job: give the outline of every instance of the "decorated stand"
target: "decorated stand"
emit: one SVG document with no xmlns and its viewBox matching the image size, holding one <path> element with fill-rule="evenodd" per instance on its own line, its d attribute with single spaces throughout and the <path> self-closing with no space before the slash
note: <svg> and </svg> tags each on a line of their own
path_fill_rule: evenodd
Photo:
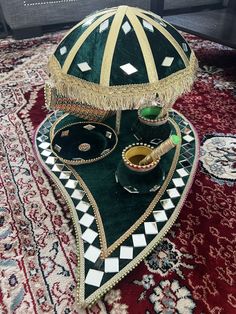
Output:
<svg viewBox="0 0 236 314">
<path fill-rule="evenodd" d="M 78 261 L 78 302 L 80 306 L 88 306 L 95 302 L 139 263 L 154 247 L 169 230 L 177 217 L 188 192 L 196 169 L 198 145 L 197 137 L 191 123 L 181 114 L 171 109 L 173 104 L 179 95 L 190 90 L 193 83 L 197 65 L 195 55 L 181 35 L 169 24 L 153 13 L 136 8 L 121 6 L 94 13 L 75 26 L 62 40 L 49 61 L 50 80 L 45 87 L 45 96 L 48 107 L 55 111 L 42 122 L 37 132 L 35 142 L 38 158 L 61 191 L 70 209 L 76 233 Z"/>
</svg>

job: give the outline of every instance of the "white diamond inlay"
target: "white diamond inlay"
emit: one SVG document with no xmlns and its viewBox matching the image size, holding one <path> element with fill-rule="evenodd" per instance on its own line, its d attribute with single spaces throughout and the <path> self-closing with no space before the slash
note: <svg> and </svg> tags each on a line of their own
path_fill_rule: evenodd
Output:
<svg viewBox="0 0 236 314">
<path fill-rule="evenodd" d="M 92 130 L 96 127 L 94 125 L 88 124 L 83 127 L 84 128 L 90 131 L 91 130 Z"/>
<path fill-rule="evenodd" d="M 178 174 L 182 177 L 188 176 L 188 172 L 184 169 L 182 168 L 177 170 Z"/>
<path fill-rule="evenodd" d="M 168 195 L 172 198 L 180 197 L 180 194 L 176 188 L 171 188 L 173 189 L 168 189 L 167 191 Z"/>
<path fill-rule="evenodd" d="M 164 210 L 159 210 L 161 211 L 154 211 L 153 213 L 154 217 L 157 222 L 163 222 L 168 220 L 167 216 Z"/>
<path fill-rule="evenodd" d="M 80 211 L 86 213 L 84 212 L 88 212 L 87 211 L 90 206 L 90 204 L 84 201 L 80 201 L 78 205 L 77 204 L 76 209 Z"/>
<path fill-rule="evenodd" d="M 69 171 L 65 171 L 61 172 L 61 173 L 59 177 L 61 179 L 69 179 L 71 174 L 71 172 Z"/>
<path fill-rule="evenodd" d="M 66 46 L 64 46 L 60 48 L 60 54 L 63 55 L 67 53 L 67 49 Z"/>
<path fill-rule="evenodd" d="M 84 240 L 91 244 L 92 244 L 98 235 L 98 233 L 88 228 L 89 229 L 85 229 L 87 230 L 83 233 L 82 238 Z"/>
<path fill-rule="evenodd" d="M 106 20 L 100 24 L 99 31 L 101 33 L 109 27 L 109 20 L 108 19 Z"/>
<path fill-rule="evenodd" d="M 132 237 L 134 247 L 143 247 L 147 245 L 145 235 L 143 234 L 133 234 Z"/>
<path fill-rule="evenodd" d="M 174 57 L 165 57 L 165 58 L 162 63 L 161 65 L 167 67 L 171 66 L 172 63 L 174 59 Z"/>
<path fill-rule="evenodd" d="M 91 245 L 90 245 L 86 252 L 85 251 L 84 257 L 88 260 L 94 263 L 96 262 L 100 255 L 101 252 L 102 251 L 97 248 Z"/>
<path fill-rule="evenodd" d="M 154 32 L 154 29 L 152 25 L 148 22 L 144 20 L 142 21 L 144 28 L 145 28 L 152 32 Z"/>
<path fill-rule="evenodd" d="M 188 142 L 190 142 L 194 140 L 194 137 L 190 136 L 191 135 L 187 135 L 183 137 L 184 140 Z"/>
<path fill-rule="evenodd" d="M 90 226 L 93 222 L 94 221 L 94 217 L 92 215 L 85 213 L 80 220 L 79 220 L 81 224 L 87 227 L 91 227 Z"/>
<path fill-rule="evenodd" d="M 42 151 L 41 155 L 48 157 L 49 156 L 52 154 L 51 150 L 45 149 L 46 150 Z"/>
<path fill-rule="evenodd" d="M 126 35 L 128 32 L 130 32 L 131 28 L 132 29 L 128 21 L 127 21 L 122 25 L 122 29 Z"/>
<path fill-rule="evenodd" d="M 89 269 L 89 271 L 86 277 L 85 282 L 86 284 L 98 287 L 100 287 L 100 283 L 101 284 L 104 273 L 101 271 L 96 270 L 92 269 Z"/>
<path fill-rule="evenodd" d="M 163 199 L 165 200 L 161 200 L 160 202 L 162 206 L 165 210 L 167 210 L 171 209 L 175 207 L 172 201 L 170 200 L 172 199 Z"/>
<path fill-rule="evenodd" d="M 173 182 L 176 187 L 181 187 L 185 185 L 183 180 L 180 178 L 176 179 L 173 179 Z"/>
<path fill-rule="evenodd" d="M 84 62 L 77 64 L 79 68 L 82 72 L 90 71 L 91 69 L 91 68 L 87 62 Z"/>
<path fill-rule="evenodd" d="M 186 52 L 188 51 L 188 47 L 186 43 L 182 43 L 183 50 Z"/>
<path fill-rule="evenodd" d="M 40 144 L 39 147 L 43 149 L 47 149 L 50 145 L 50 143 L 44 142 Z"/>
<path fill-rule="evenodd" d="M 133 259 L 133 247 L 125 246 L 121 246 L 120 249 L 120 259 Z"/>
<path fill-rule="evenodd" d="M 84 197 L 85 193 L 84 191 L 76 189 L 72 194 L 71 197 L 76 199 L 80 200 Z"/>
<path fill-rule="evenodd" d="M 106 258 L 105 261 L 105 271 L 106 273 L 110 273 L 119 272 L 119 259 L 117 258 Z"/>
<path fill-rule="evenodd" d="M 156 222 L 146 222 L 144 223 L 145 233 L 148 234 L 157 234 L 158 232 L 158 230 Z"/>
<path fill-rule="evenodd" d="M 45 163 L 53 165 L 56 161 L 56 158 L 51 156 L 47 158 L 45 162 Z"/>
<path fill-rule="evenodd" d="M 119 67 L 127 74 L 130 75 L 138 71 L 132 64 L 128 63 L 126 64 L 125 64 Z"/>
<path fill-rule="evenodd" d="M 64 165 L 62 164 L 55 164 L 52 169 L 53 172 L 61 172 L 64 167 Z"/>
<path fill-rule="evenodd" d="M 65 187 L 72 189 L 75 189 L 77 185 L 77 181 L 75 180 L 69 179 L 66 184 Z"/>
</svg>

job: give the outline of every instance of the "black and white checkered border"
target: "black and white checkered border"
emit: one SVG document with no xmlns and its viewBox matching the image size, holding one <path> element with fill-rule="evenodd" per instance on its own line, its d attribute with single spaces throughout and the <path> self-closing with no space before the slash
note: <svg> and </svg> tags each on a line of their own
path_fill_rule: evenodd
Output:
<svg viewBox="0 0 236 314">
<path fill-rule="evenodd" d="M 193 152 L 194 135 L 190 125 L 174 112 L 172 112 L 172 119 L 179 118 L 178 124 L 182 133 L 182 143 L 179 162 L 174 175 L 166 191 L 162 196 L 159 203 L 156 208 L 146 221 L 119 247 L 113 252 L 111 256 L 102 261 L 100 259 L 101 250 L 98 238 L 98 232 L 94 214 L 91 206 L 86 198 L 85 192 L 80 188 L 78 182 L 71 171 L 54 155 L 50 148 L 50 142 L 49 135 L 50 129 L 55 120 L 62 114 L 60 113 L 52 114 L 44 124 L 39 129 L 36 140 L 38 150 L 41 157 L 47 166 L 58 178 L 61 182 L 64 188 L 66 188 L 74 204 L 82 231 L 82 239 L 85 250 L 84 259 L 90 266 L 88 271 L 85 275 L 85 284 L 96 289 L 102 286 L 110 278 L 109 274 L 115 275 L 146 247 L 151 240 L 157 235 L 169 218 L 181 197 L 181 193 L 180 189 L 184 189 L 189 176 L 189 172 L 192 163 L 189 162 L 189 158 L 194 158 Z M 108 275 L 106 281 L 105 274 Z"/>
</svg>

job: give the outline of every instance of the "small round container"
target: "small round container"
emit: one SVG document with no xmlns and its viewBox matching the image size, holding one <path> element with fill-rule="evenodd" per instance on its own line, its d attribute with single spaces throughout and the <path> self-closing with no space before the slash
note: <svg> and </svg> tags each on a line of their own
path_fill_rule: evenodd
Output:
<svg viewBox="0 0 236 314">
<path fill-rule="evenodd" d="M 153 161 L 147 165 L 143 165 L 143 166 L 139 165 L 139 162 L 152 152 L 152 150 L 155 148 L 147 144 L 140 143 L 136 143 L 131 145 L 130 145 L 125 148 L 122 153 L 122 157 L 123 161 L 127 168 L 138 173 L 141 173 L 148 172 L 155 168 L 159 161 Z"/>
<path fill-rule="evenodd" d="M 152 106 L 148 107 L 142 108 L 138 110 L 138 118 L 141 123 L 151 126 L 159 126 L 167 122 L 168 120 L 168 114 L 167 114 L 162 118 L 158 118 L 162 108 L 157 106 Z"/>
</svg>

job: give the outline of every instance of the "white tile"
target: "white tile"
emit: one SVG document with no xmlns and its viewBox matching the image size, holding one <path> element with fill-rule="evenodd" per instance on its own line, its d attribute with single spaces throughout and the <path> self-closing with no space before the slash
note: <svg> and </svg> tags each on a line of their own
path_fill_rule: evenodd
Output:
<svg viewBox="0 0 236 314">
<path fill-rule="evenodd" d="M 147 245 L 145 235 L 143 234 L 133 234 L 132 237 L 134 247 L 143 247 Z"/>
<path fill-rule="evenodd" d="M 61 172 L 64 167 L 64 165 L 62 164 L 55 164 L 52 169 L 53 172 Z"/>
<path fill-rule="evenodd" d="M 181 187 L 185 185 L 183 180 L 180 178 L 176 179 L 173 179 L 173 182 L 176 187 Z"/>
<path fill-rule="evenodd" d="M 45 163 L 53 165 L 54 164 L 55 164 L 57 158 L 53 157 L 49 156 L 51 157 L 48 157 L 45 162 Z"/>
<path fill-rule="evenodd" d="M 131 28 L 132 29 L 128 21 L 127 21 L 122 25 L 122 29 L 126 35 L 128 32 L 130 32 Z"/>
<path fill-rule="evenodd" d="M 71 196 L 71 197 L 76 199 L 79 200 L 80 200 L 84 197 L 85 193 L 85 192 L 81 190 L 75 189 Z"/>
<path fill-rule="evenodd" d="M 146 222 L 144 223 L 145 233 L 150 235 L 153 234 L 157 234 L 158 232 L 158 230 L 156 222 Z"/>
<path fill-rule="evenodd" d="M 160 210 L 158 211 L 153 211 L 153 215 L 155 220 L 158 222 L 163 222 L 168 220 L 167 216 L 164 210 Z"/>
<path fill-rule="evenodd" d="M 178 174 L 182 177 L 188 176 L 190 174 L 184 169 L 182 168 L 177 170 Z"/>
<path fill-rule="evenodd" d="M 41 154 L 42 155 L 47 157 L 51 155 L 52 153 L 52 151 L 48 149 L 46 149 L 42 151 Z"/>
<path fill-rule="evenodd" d="M 172 198 L 180 197 L 180 194 L 176 188 L 171 188 L 173 189 L 168 189 L 167 191 L 168 195 Z"/>
<path fill-rule="evenodd" d="M 167 210 L 171 209 L 175 207 L 172 201 L 170 200 L 172 199 L 163 199 L 165 200 L 161 200 L 160 202 L 162 206 L 165 210 Z"/>
<path fill-rule="evenodd" d="M 44 142 L 40 144 L 39 147 L 43 149 L 48 149 L 46 148 L 50 147 L 50 143 L 46 142 Z"/>
<path fill-rule="evenodd" d="M 105 261 L 105 273 L 112 273 L 119 272 L 119 259 L 117 258 L 106 258 Z"/>
<path fill-rule="evenodd" d="M 121 246 L 120 249 L 120 259 L 133 259 L 133 247 L 125 246 Z"/>
<path fill-rule="evenodd" d="M 194 140 L 194 137 L 190 136 L 191 135 L 187 135 L 183 137 L 184 140 L 188 142 L 190 142 Z"/>
<path fill-rule="evenodd" d="M 101 253 L 101 250 L 91 245 L 90 245 L 86 252 L 85 251 L 84 257 L 88 260 L 94 263 L 96 262 L 99 257 Z"/>
<path fill-rule="evenodd" d="M 99 31 L 101 33 L 109 27 L 109 20 L 108 19 L 106 20 L 100 24 Z"/>
<path fill-rule="evenodd" d="M 165 57 L 165 58 L 162 63 L 161 65 L 167 67 L 171 66 L 172 63 L 174 59 L 174 57 Z"/>
<path fill-rule="evenodd" d="M 76 209 L 80 211 L 85 213 L 88 209 L 90 206 L 90 204 L 84 201 L 80 201 L 78 205 L 77 204 Z"/>
<path fill-rule="evenodd" d="M 126 64 L 125 64 L 119 67 L 127 74 L 130 75 L 138 71 L 132 64 L 128 63 Z"/>
<path fill-rule="evenodd" d="M 66 184 L 65 187 L 72 189 L 75 189 L 77 185 L 77 181 L 75 180 L 69 179 Z"/>
<path fill-rule="evenodd" d="M 83 62 L 78 64 L 77 65 L 82 72 L 86 72 L 91 70 L 91 68 L 87 62 Z"/>
<path fill-rule="evenodd" d="M 150 23 L 145 20 L 143 20 L 142 23 L 143 23 L 143 27 L 147 29 L 152 32 L 154 32 L 154 28 Z"/>
<path fill-rule="evenodd" d="M 61 179 L 69 179 L 71 175 L 71 172 L 69 171 L 62 171 L 59 177 Z"/>
<path fill-rule="evenodd" d="M 80 223 L 81 224 L 87 227 L 91 227 L 90 226 L 94 220 L 94 217 L 92 215 L 85 213 L 79 221 Z"/>
<path fill-rule="evenodd" d="M 67 49 L 66 46 L 64 46 L 60 48 L 60 54 L 63 55 L 67 53 Z"/>
<path fill-rule="evenodd" d="M 91 244 L 92 244 L 98 235 L 98 233 L 88 228 L 83 234 L 82 237 L 82 239 Z"/>
<path fill-rule="evenodd" d="M 90 269 L 86 277 L 85 282 L 86 284 L 91 285 L 96 287 L 100 287 L 104 273 L 101 271 L 96 270 L 92 269 Z"/>
</svg>

